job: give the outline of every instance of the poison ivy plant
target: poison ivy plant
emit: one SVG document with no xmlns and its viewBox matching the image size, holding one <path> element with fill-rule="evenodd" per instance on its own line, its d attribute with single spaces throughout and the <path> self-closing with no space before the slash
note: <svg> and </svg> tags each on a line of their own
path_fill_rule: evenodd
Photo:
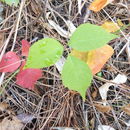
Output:
<svg viewBox="0 0 130 130">
<path fill-rule="evenodd" d="M 90 86 L 91 82 L 93 76 L 92 75 L 100 71 L 102 64 L 101 62 L 100 68 L 97 69 L 96 66 L 93 66 L 93 63 L 98 62 L 95 58 L 96 58 L 96 51 L 93 51 L 93 50 L 101 47 L 108 43 L 111 40 L 117 37 L 117 35 L 112 34 L 106 31 L 103 27 L 87 23 L 88 24 L 83 24 L 79 26 L 70 38 L 69 45 L 74 49 L 78 51 L 80 51 L 83 53 L 78 53 L 78 57 L 77 55 L 72 55 L 73 53 L 69 55 L 63 67 L 61 77 L 62 77 L 63 85 L 71 90 L 74 90 L 80 93 L 84 100 L 85 98 L 86 89 Z M 61 56 L 63 51 L 63 47 L 61 45 L 57 40 L 50 38 L 47 38 L 40 40 L 32 45 L 29 50 L 29 55 L 27 59 L 27 63 L 25 67 L 26 68 L 39 68 L 48 67 L 54 64 Z M 107 60 L 105 57 L 105 62 L 107 61 L 109 57 L 107 55 Z M 92 53 L 93 57 L 91 60 L 91 55 Z M 87 56 L 87 63 L 85 60 Z"/>
<path fill-rule="evenodd" d="M 74 56 L 69 56 L 63 68 L 62 72 L 62 76 L 63 84 L 67 87 L 72 90 L 75 90 L 79 92 L 83 98 L 84 100 L 85 98 L 85 94 L 86 90 L 90 85 L 92 78 L 92 74 L 97 74 L 95 73 L 99 72 L 103 65 L 103 62 L 105 63 L 109 58 L 112 54 L 113 50 L 112 48 L 108 46 L 103 46 L 106 44 L 111 40 L 119 36 L 110 33 L 100 26 L 94 25 L 87 23 L 88 24 L 84 24 L 80 25 L 72 35 L 70 39 L 69 44 L 72 48 L 76 50 L 76 54 L 75 56 L 73 52 L 72 55 Z M 103 61 L 98 63 L 97 59 L 96 59 L 96 55 L 100 54 L 103 56 L 102 54 L 105 54 Z M 101 51 L 100 47 L 106 51 L 106 49 L 109 54 L 103 53 L 103 50 Z M 103 58 L 101 57 L 97 57 L 98 58 Z M 95 50 L 96 48 L 97 50 L 97 51 Z M 96 64 L 97 66 L 94 65 Z"/>
<path fill-rule="evenodd" d="M 50 38 L 46 38 L 41 40 L 40 40 L 35 43 L 31 46 L 29 50 L 29 54 L 25 68 L 39 68 L 48 67 L 54 64 L 55 64 L 55 63 L 62 55 L 63 51 L 63 47 L 57 40 Z"/>
<path fill-rule="evenodd" d="M 62 70 L 61 75 L 63 83 L 64 86 L 69 88 L 70 90 L 74 90 L 80 93 L 83 99 L 85 100 L 85 97 L 86 89 L 90 86 L 93 75 L 100 71 L 102 67 L 113 53 L 113 49 L 109 46 L 104 44 L 117 37 L 117 35 L 112 34 L 109 32 L 105 31 L 105 29 L 100 26 L 98 26 L 87 23 L 88 24 L 84 24 L 80 25 L 72 35 L 70 39 L 69 44 L 72 48 L 74 50 L 69 54 L 65 63 Z M 27 59 L 26 63 L 22 64 L 22 65 L 18 74 L 16 78 L 16 83 L 21 86 L 25 88 L 32 89 L 34 89 L 34 85 L 39 78 L 41 78 L 42 74 L 42 70 L 39 68 L 48 67 L 54 64 L 59 60 L 62 55 L 63 51 L 63 46 L 56 40 L 52 38 L 46 38 L 36 41 L 30 48 L 30 44 L 25 40 L 22 41 L 22 55 L 26 57 Z M 8 53 L 4 55 L 1 62 L 0 61 L 0 66 L 1 72 L 12 72 L 16 70 L 20 65 L 21 61 L 19 57 L 13 52 L 8 52 Z M 25 82 L 27 81 L 27 78 L 29 82 Z M 10 60 L 11 57 L 11 62 Z"/>
<path fill-rule="evenodd" d="M 10 6 L 14 4 L 16 7 L 18 5 L 19 1 L 20 0 L 0 0 L 0 1 L 4 2 L 9 5 L 10 5 Z"/>
<path fill-rule="evenodd" d="M 84 24 L 80 25 L 72 35 L 70 38 L 69 45 L 74 49 L 80 51 L 88 51 L 96 49 L 101 47 L 106 44 L 111 40 L 118 37 L 117 36 L 117 35 L 112 34 L 106 31 L 103 27 L 87 23 L 88 24 Z"/>
<path fill-rule="evenodd" d="M 74 90 L 79 92 L 85 101 L 85 96 L 86 90 L 90 85 L 93 75 L 92 77 L 92 73 L 90 69 L 87 64 L 83 61 L 82 61 L 79 59 L 73 56 L 69 55 L 63 67 L 62 76 L 63 84 L 71 90 Z"/>
</svg>

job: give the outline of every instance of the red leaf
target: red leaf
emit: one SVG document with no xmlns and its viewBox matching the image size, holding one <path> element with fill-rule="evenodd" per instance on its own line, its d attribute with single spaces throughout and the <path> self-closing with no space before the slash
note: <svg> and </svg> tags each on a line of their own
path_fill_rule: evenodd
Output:
<svg viewBox="0 0 130 130">
<path fill-rule="evenodd" d="M 29 88 L 27 89 L 33 90 L 34 89 L 34 85 L 37 80 L 42 77 L 42 70 L 38 69 L 30 69 L 32 68 L 28 69 L 24 69 L 23 71 L 23 68 L 25 64 L 25 63 L 24 61 L 21 67 L 20 71 L 17 76 L 16 79 L 16 83 L 24 88 Z"/>
<path fill-rule="evenodd" d="M 10 51 L 6 53 L 3 57 L 0 63 L 0 72 L 12 72 L 16 70 L 20 65 L 21 63 L 20 59 L 16 54 L 15 52 Z"/>
<path fill-rule="evenodd" d="M 27 40 L 23 40 L 21 41 L 22 45 L 22 56 L 28 56 L 30 45 L 30 44 Z"/>
</svg>

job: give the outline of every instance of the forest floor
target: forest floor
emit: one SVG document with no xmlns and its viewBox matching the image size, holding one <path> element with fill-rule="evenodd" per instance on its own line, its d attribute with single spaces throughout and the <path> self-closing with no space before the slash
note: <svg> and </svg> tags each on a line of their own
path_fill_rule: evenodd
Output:
<svg viewBox="0 0 130 130">
<path fill-rule="evenodd" d="M 130 130 L 130 48 L 129 44 L 130 28 L 129 24 L 130 22 L 130 2 L 127 0 L 116 0 L 97 13 L 89 10 L 88 7 L 92 1 L 84 0 L 81 5 L 81 14 L 79 14 L 80 10 L 78 0 L 28 0 L 21 6 L 22 2 L 19 3 L 18 7 L 9 6 L 5 4 L 1 3 L 2 10 L 0 15 L 2 19 L 0 23 L 0 47 L 1 57 L 6 52 L 12 50 L 18 54 L 21 52 L 21 40 L 24 39 L 28 40 L 31 44 L 40 39 L 46 37 L 54 38 L 60 41 L 64 47 L 64 57 L 66 58 L 68 50 L 67 41 L 69 39 L 62 35 L 62 32 L 58 32 L 55 27 L 50 24 L 49 19 L 56 23 L 56 26 L 60 26 L 64 30 L 68 31 L 68 25 L 66 24 L 68 20 L 76 27 L 77 27 L 81 24 L 88 22 L 97 25 L 102 25 L 106 21 L 110 21 L 116 23 L 119 19 L 123 24 L 128 26 L 120 31 L 119 37 L 109 42 L 109 45 L 113 47 L 114 51 L 113 55 L 101 70 L 101 77 L 99 78 L 95 75 L 91 85 L 86 94 L 86 99 L 84 102 L 78 93 L 74 94 L 62 85 L 60 74 L 55 65 L 47 68 L 43 68 L 43 76 L 35 85 L 35 90 L 33 91 L 21 87 L 16 84 L 16 73 L 7 73 L 5 74 L 1 73 L 0 84 L 1 82 L 0 91 L 0 123 L 6 118 L 6 124 L 7 122 L 7 117 L 15 117 L 22 121 L 22 129 L 27 130 L 66 130 L 70 128 L 76 130 L 109 130 L 102 127 L 105 125 L 112 127 L 110 130 Z M 99 90 L 100 87 L 111 80 L 115 79 L 119 74 L 127 76 L 127 80 L 125 83 L 117 85 L 111 85 L 107 92 L 107 106 L 103 105 L 103 101 L 100 95 Z M 21 21 L 18 21 L 19 17 Z M 17 130 L 21 130 L 18 127 Z M 3 108 L 3 103 L 4 105 L 4 111 Z M 5 129 L 0 129 L 1 130 L 7 130 Z"/>
</svg>

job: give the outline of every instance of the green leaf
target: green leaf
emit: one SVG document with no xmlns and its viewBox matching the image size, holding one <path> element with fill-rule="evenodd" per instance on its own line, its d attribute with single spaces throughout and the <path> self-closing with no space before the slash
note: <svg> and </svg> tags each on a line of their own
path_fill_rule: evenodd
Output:
<svg viewBox="0 0 130 130">
<path fill-rule="evenodd" d="M 20 0 L 0 0 L 0 1 L 4 2 L 9 5 L 10 5 L 10 6 L 14 4 L 16 7 L 18 5 L 19 1 Z"/>
<path fill-rule="evenodd" d="M 41 40 L 40 40 L 36 42 L 31 46 L 29 50 L 29 54 L 25 68 L 39 68 L 48 67 L 54 64 L 55 64 L 55 63 L 62 55 L 63 51 L 63 47 L 57 40 L 50 38 L 46 38 Z"/>
<path fill-rule="evenodd" d="M 79 92 L 84 100 L 85 100 L 85 96 L 86 90 L 90 85 L 92 78 L 92 74 L 90 69 L 86 63 L 75 57 L 70 55 L 70 57 L 69 55 L 63 67 L 62 74 L 62 78 L 63 84 L 71 90 L 74 90 Z"/>
<path fill-rule="evenodd" d="M 97 76 L 102 77 L 102 72 L 100 72 L 96 74 Z"/>
<path fill-rule="evenodd" d="M 88 51 L 93 50 L 97 48 L 99 48 L 103 46 L 111 40 L 116 38 L 119 36 L 110 33 L 108 32 L 100 26 L 95 25 L 88 23 L 84 24 L 81 24 L 72 35 L 70 38 L 69 44 L 72 48 L 77 50 L 80 51 Z"/>
</svg>

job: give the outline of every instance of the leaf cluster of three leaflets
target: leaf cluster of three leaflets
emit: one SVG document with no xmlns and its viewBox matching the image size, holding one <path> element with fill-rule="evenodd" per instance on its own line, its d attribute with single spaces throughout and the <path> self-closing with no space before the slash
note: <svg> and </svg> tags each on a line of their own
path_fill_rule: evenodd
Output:
<svg viewBox="0 0 130 130">
<path fill-rule="evenodd" d="M 94 56 L 93 59 L 91 56 L 89 62 L 86 62 L 86 63 L 80 58 L 75 56 L 71 54 L 67 59 L 67 60 L 63 68 L 62 74 L 62 78 L 64 85 L 68 87 L 69 89 L 78 91 L 85 100 L 85 97 L 86 89 L 89 87 L 93 76 L 92 77 L 92 72 L 98 72 L 100 68 L 101 70 L 102 65 L 97 69 L 95 71 L 95 66 L 92 65 L 91 62 L 93 63 L 96 61 Z M 105 45 L 111 40 L 117 37 L 117 36 L 108 32 L 100 26 L 95 25 L 87 23 L 88 24 L 84 24 L 80 25 L 72 35 L 70 39 L 69 44 L 71 47 L 77 51 L 81 52 L 82 55 L 85 52 L 89 52 L 86 54 L 107 54 L 105 53 L 97 53 L 97 51 L 93 53 L 90 52 Z M 107 59 L 108 61 L 108 56 L 104 59 L 105 63 Z M 109 50 L 109 47 L 105 47 L 105 49 Z M 112 49 L 113 48 L 110 48 L 111 52 L 113 52 Z M 92 62 L 91 58 L 94 60 Z M 110 57 L 111 55 L 111 54 L 109 55 Z M 90 67 L 88 66 L 89 64 L 90 66 Z"/>
</svg>

